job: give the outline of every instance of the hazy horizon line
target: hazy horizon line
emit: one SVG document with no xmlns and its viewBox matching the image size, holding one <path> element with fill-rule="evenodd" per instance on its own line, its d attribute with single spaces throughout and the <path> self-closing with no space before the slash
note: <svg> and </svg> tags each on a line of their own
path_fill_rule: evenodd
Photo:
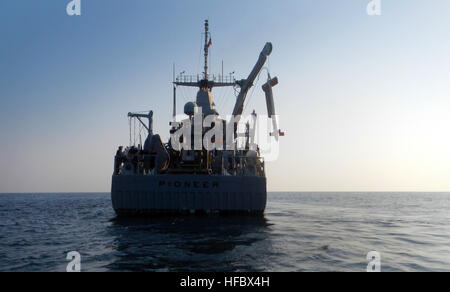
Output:
<svg viewBox="0 0 450 292">
<path fill-rule="evenodd" d="M 267 194 L 274 193 L 373 193 L 428 193 L 446 193 L 450 194 L 450 191 L 268 191 Z M 34 195 L 45 194 L 56 195 L 85 194 L 110 194 L 110 192 L 0 192 L 0 195 Z"/>
</svg>

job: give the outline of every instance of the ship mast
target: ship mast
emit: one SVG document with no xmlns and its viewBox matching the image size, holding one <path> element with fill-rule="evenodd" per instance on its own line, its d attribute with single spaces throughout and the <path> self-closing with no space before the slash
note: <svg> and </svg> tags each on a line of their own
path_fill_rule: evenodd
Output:
<svg viewBox="0 0 450 292">
<path fill-rule="evenodd" d="M 204 69 L 203 73 L 195 76 L 188 76 L 180 74 L 174 81 L 173 83 L 175 86 L 198 87 L 202 89 L 206 88 L 210 90 L 214 87 L 219 87 L 236 86 L 236 80 L 230 74 L 230 77 L 224 77 L 222 71 L 222 76 L 219 76 L 218 82 L 216 80 L 216 76 L 213 75 L 211 79 L 208 68 L 208 63 L 209 49 L 212 44 L 212 41 L 209 29 L 209 21 L 205 19 L 204 27 L 205 31 L 204 44 Z"/>
<path fill-rule="evenodd" d="M 211 37 L 210 39 L 209 36 L 209 24 L 208 20 L 205 20 L 205 34 L 204 53 L 204 79 L 207 80 L 208 80 L 208 59 L 209 47 L 211 44 Z M 208 37 L 209 38 L 209 42 L 208 39 Z"/>
</svg>

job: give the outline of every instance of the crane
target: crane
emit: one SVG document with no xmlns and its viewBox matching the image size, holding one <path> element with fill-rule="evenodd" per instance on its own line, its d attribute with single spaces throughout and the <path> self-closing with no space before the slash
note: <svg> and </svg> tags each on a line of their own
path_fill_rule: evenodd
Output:
<svg viewBox="0 0 450 292">
<path fill-rule="evenodd" d="M 241 90 L 237 98 L 235 106 L 233 112 L 233 116 L 237 125 L 243 112 L 245 100 L 249 90 L 253 85 L 254 81 L 262 69 L 268 57 L 272 51 L 272 45 L 269 41 L 264 47 L 260 54 L 259 58 L 253 69 L 247 78 L 236 82 L 241 88 Z M 265 92 L 268 115 L 268 117 L 272 119 L 273 129 L 274 131 L 270 135 L 275 137 L 276 141 L 280 136 L 284 136 L 284 133 L 279 129 L 277 124 L 274 104 L 272 87 L 278 84 L 278 78 L 276 77 L 272 79 L 268 72 L 268 81 L 262 87 L 263 91 Z"/>
</svg>

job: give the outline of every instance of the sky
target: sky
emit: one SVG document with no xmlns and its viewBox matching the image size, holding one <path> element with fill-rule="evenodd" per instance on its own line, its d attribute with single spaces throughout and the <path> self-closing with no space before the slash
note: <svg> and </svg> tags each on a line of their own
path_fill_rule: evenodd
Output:
<svg viewBox="0 0 450 292">
<path fill-rule="evenodd" d="M 246 78 L 265 43 L 271 41 L 274 48 L 267 65 L 272 76 L 278 76 L 279 84 L 274 90 L 276 110 L 286 136 L 281 139 L 279 159 L 267 164 L 268 191 L 450 191 L 450 2 L 446 0 L 381 0 L 381 16 L 370 16 L 365 12 L 369 0 L 282 0 L 209 1 L 82 0 L 81 16 L 68 16 L 65 9 L 70 0 L 1 0 L 0 6 L 0 193 L 25 192 L 106 192 L 110 190 L 114 154 L 118 145 L 127 145 L 129 139 L 127 112 L 153 110 L 155 114 L 155 131 L 167 140 L 172 106 L 172 65 L 176 64 L 177 73 L 196 74 L 202 72 L 201 37 L 204 19 L 209 19 L 213 43 L 210 58 L 210 73 L 220 73 L 223 60 L 225 74 L 235 71 L 235 78 Z M 233 110 L 234 92 L 220 89 L 212 92 L 220 113 L 227 114 Z M 245 110 L 266 113 L 264 95 L 258 83 Z M 195 99 L 195 91 L 180 88 L 178 95 L 178 112 L 184 104 Z"/>
</svg>

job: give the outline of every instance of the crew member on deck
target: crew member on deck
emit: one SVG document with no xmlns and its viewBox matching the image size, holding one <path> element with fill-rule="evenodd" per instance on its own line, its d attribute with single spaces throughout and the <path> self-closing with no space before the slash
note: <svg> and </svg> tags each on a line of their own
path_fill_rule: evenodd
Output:
<svg viewBox="0 0 450 292">
<path fill-rule="evenodd" d="M 117 151 L 116 153 L 115 160 L 114 168 L 115 170 L 115 174 L 120 174 L 120 169 L 121 165 L 124 160 L 123 146 L 120 146 Z"/>
</svg>

